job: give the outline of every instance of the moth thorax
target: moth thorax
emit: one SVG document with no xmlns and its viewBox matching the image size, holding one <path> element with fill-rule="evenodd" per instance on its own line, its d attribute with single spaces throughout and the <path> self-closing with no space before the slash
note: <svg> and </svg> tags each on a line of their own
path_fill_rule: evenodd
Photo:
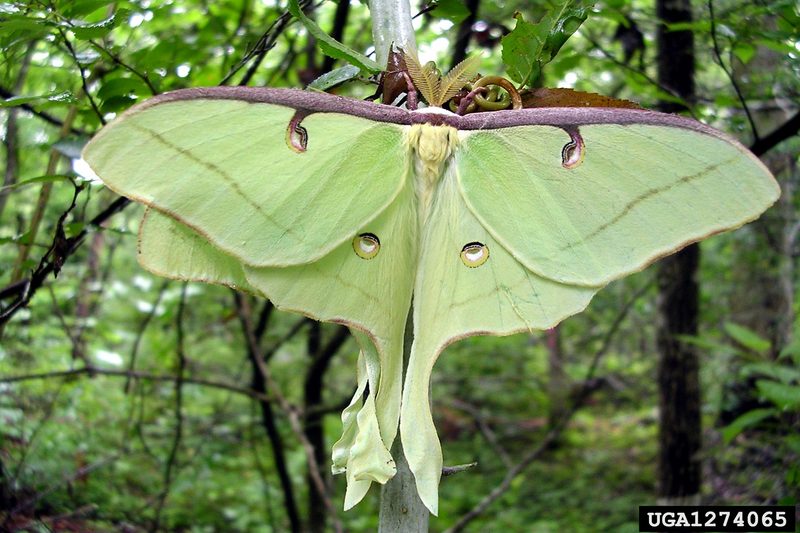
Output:
<svg viewBox="0 0 800 533">
<path fill-rule="evenodd" d="M 457 130 L 449 126 L 435 126 L 428 124 L 416 124 L 411 126 L 408 136 L 408 141 L 415 158 L 415 168 L 418 178 L 422 178 L 427 186 L 432 186 L 441 175 L 445 165 L 452 154 L 458 142 Z"/>
</svg>

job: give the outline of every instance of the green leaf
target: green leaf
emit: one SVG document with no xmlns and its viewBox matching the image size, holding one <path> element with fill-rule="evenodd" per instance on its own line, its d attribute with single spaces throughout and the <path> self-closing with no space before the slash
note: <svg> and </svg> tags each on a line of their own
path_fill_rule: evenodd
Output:
<svg viewBox="0 0 800 533">
<path fill-rule="evenodd" d="M 127 96 L 113 96 L 104 101 L 100 108 L 100 109 L 103 114 L 108 113 L 117 113 L 126 110 L 137 102 L 137 99 Z"/>
<path fill-rule="evenodd" d="M 800 409 L 800 385 L 788 385 L 767 380 L 758 380 L 756 384 L 758 391 L 761 396 L 774 404 L 778 407 L 784 410 L 796 410 Z"/>
<path fill-rule="evenodd" d="M 554 58 L 563 45 L 587 18 L 593 2 L 578 0 L 564 0 L 561 4 L 548 11 L 537 24 L 526 22 L 520 12 L 515 14 L 516 22 L 515 28 L 501 40 L 502 48 L 502 58 L 509 76 L 522 85 L 534 85 L 541 75 L 542 68 Z"/>
<path fill-rule="evenodd" d="M 115 3 L 111 0 L 79 0 L 75 1 L 67 0 L 60 3 L 59 10 L 65 15 L 69 17 L 82 17 L 110 4 Z"/>
<path fill-rule="evenodd" d="M 520 13 L 515 13 L 516 25 L 512 31 L 501 39 L 502 49 L 502 58 L 509 76 L 522 85 L 530 85 L 539 77 L 541 66 L 539 59 L 542 53 L 544 41 L 537 31 L 536 25 L 526 22 Z"/>
<path fill-rule="evenodd" d="M 34 39 L 42 35 L 49 33 L 52 24 L 48 19 L 23 16 L 7 16 L 4 20 L 0 21 L 0 33 L 24 32 L 27 39 Z"/>
<path fill-rule="evenodd" d="M 682 342 L 698 347 L 706 351 L 713 352 L 719 354 L 737 352 L 736 348 L 727 343 L 721 342 L 707 336 L 679 335 L 675 337 Z"/>
<path fill-rule="evenodd" d="M 458 0 L 439 0 L 435 9 L 433 12 L 438 17 L 449 20 L 455 24 L 459 24 L 470 15 L 469 9 L 465 6 L 463 2 Z"/>
<path fill-rule="evenodd" d="M 741 42 L 736 44 L 733 48 L 733 53 L 741 62 L 745 64 L 749 62 L 755 54 L 756 48 L 752 45 L 748 43 L 743 43 Z"/>
<path fill-rule="evenodd" d="M 769 362 L 763 362 L 759 363 L 753 363 L 742 366 L 741 373 L 744 377 L 755 375 L 772 378 L 774 381 L 789 384 L 793 381 L 800 382 L 800 369 L 785 365 Z"/>
<path fill-rule="evenodd" d="M 734 340 L 745 348 L 749 349 L 755 352 L 762 353 L 766 352 L 771 348 L 771 343 L 767 340 L 761 337 L 749 329 L 731 322 L 726 322 L 723 327 L 727 334 Z"/>
<path fill-rule="evenodd" d="M 0 187 L 0 192 L 19 189 L 29 186 L 34 185 L 48 183 L 52 183 L 60 181 L 72 181 L 71 177 L 64 175 L 44 175 L 18 182 L 14 184 Z"/>
<path fill-rule="evenodd" d="M 782 349 L 777 359 L 789 358 L 796 364 L 794 365 L 800 366 L 800 335 L 790 343 Z"/>
<path fill-rule="evenodd" d="M 138 96 L 146 96 L 150 95 L 149 89 L 141 79 L 130 77 L 120 77 L 116 78 L 103 80 L 103 83 L 97 93 L 97 97 L 104 101 L 116 96 L 129 96 L 132 94 Z"/>
<path fill-rule="evenodd" d="M 31 103 L 52 102 L 58 103 L 73 102 L 76 100 L 69 91 L 61 91 L 43 95 L 25 96 L 16 96 L 0 101 L 0 108 L 21 106 L 22 105 Z"/>
<path fill-rule="evenodd" d="M 357 66 L 362 70 L 372 74 L 376 74 L 381 71 L 381 67 L 374 61 L 339 42 L 331 37 L 325 32 L 312 20 L 303 13 L 298 3 L 298 0 L 289 0 L 288 8 L 289 12 L 303 24 L 310 34 L 316 38 L 323 53 L 336 59 L 343 59 Z"/>
<path fill-rule="evenodd" d="M 120 9 L 109 17 L 97 23 L 74 25 L 70 29 L 78 39 L 85 40 L 89 40 L 103 37 L 123 21 L 127 20 L 130 11 L 125 9 Z"/>
<path fill-rule="evenodd" d="M 743 431 L 748 428 L 756 425 L 763 420 L 777 414 L 776 410 L 772 408 L 763 408 L 749 411 L 741 415 L 728 425 L 722 429 L 722 435 L 724 443 L 728 444 Z"/>
<path fill-rule="evenodd" d="M 354 65 L 347 65 L 328 72 L 317 78 L 308 85 L 307 89 L 322 91 L 325 91 L 333 87 L 356 78 L 360 72 L 360 69 Z"/>
<path fill-rule="evenodd" d="M 86 227 L 85 223 L 81 222 L 73 222 L 65 225 L 64 228 L 65 234 L 67 238 L 71 238 L 77 235 Z"/>
</svg>

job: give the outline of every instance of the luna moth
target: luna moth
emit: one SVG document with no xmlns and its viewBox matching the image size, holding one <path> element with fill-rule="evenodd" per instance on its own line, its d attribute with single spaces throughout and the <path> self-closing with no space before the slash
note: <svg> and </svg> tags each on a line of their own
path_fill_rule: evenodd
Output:
<svg viewBox="0 0 800 533">
<path fill-rule="evenodd" d="M 146 269 L 167 277 L 223 284 L 269 298 L 278 307 L 351 327 L 360 348 L 357 392 L 342 416 L 345 431 L 333 451 L 333 470 L 347 475 L 346 509 L 358 503 L 373 481 L 384 484 L 396 471 L 389 451 L 398 431 L 422 502 L 436 515 L 443 456 L 430 411 L 429 388 L 433 365 L 446 345 L 475 334 L 503 335 L 551 327 L 585 308 L 599 288 L 689 244 L 755 219 L 779 197 L 779 187 L 761 162 L 733 139 L 701 123 L 681 117 L 637 109 L 559 107 L 459 114 L 433 107 L 411 110 L 320 93 L 286 89 L 220 87 L 178 90 L 137 105 L 99 132 L 83 151 L 84 158 L 110 189 L 148 206 L 140 230 L 138 258 Z M 410 312 L 413 319 L 413 338 L 405 381 L 401 384 L 404 329 Z"/>
</svg>

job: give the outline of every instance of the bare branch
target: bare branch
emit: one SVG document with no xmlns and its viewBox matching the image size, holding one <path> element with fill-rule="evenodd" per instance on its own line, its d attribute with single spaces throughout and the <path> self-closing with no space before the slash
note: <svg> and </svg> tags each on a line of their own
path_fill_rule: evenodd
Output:
<svg viewBox="0 0 800 533">
<path fill-rule="evenodd" d="M 75 369 L 0 377 L 0 383 L 19 383 L 28 381 L 52 379 L 66 379 L 81 376 L 100 376 L 121 377 L 130 379 L 166 382 L 175 382 L 176 375 L 155 374 L 139 371 L 117 370 L 94 367 L 84 367 Z M 183 377 L 183 383 L 188 384 L 202 386 L 229 391 L 263 401 L 271 401 L 272 399 L 269 395 L 258 392 L 252 389 L 240 387 L 232 384 L 208 379 L 193 377 Z"/>
<path fill-rule="evenodd" d="M 798 134 L 800 130 L 800 112 L 798 112 L 783 124 L 771 133 L 764 137 L 757 140 L 751 144 L 750 149 L 756 156 L 761 156 L 782 142 Z"/>
<path fill-rule="evenodd" d="M 446 533 L 454 533 L 463 531 L 466 526 L 481 514 L 510 488 L 513 480 L 531 464 L 558 439 L 576 413 L 587 399 L 590 391 L 590 387 L 584 386 L 578 394 L 570 407 L 564 414 L 552 427 L 536 447 L 525 455 L 517 464 L 510 468 L 501 482 L 474 507 L 460 518 Z M 590 383 L 595 373 L 601 359 L 608 349 L 612 338 L 617 331 L 637 300 L 647 292 L 654 283 L 652 279 L 640 288 L 625 305 L 607 331 L 600 348 L 595 352 L 583 383 Z"/>
<path fill-rule="evenodd" d="M 160 530 L 161 515 L 170 491 L 176 466 L 178 452 L 182 440 L 184 420 L 183 411 L 183 394 L 184 374 L 187 362 L 184 345 L 184 318 L 187 282 L 183 282 L 176 317 L 176 344 L 177 372 L 175 380 L 175 431 L 173 441 L 165 467 L 162 491 L 159 496 L 154 519 L 149 530 L 154 533 Z"/>
<path fill-rule="evenodd" d="M 30 104 L 23 104 L 16 107 L 26 110 L 35 116 L 52 125 L 59 127 L 64 127 L 64 121 L 46 112 L 37 110 Z M 7 99 L 17 97 L 18 95 L 1 86 L 0 87 L 0 97 Z M 69 127 L 69 131 L 74 134 L 83 136 L 88 134 L 86 131 L 70 126 Z"/>
<path fill-rule="evenodd" d="M 89 223 L 89 227 L 84 229 L 75 236 L 65 240 L 58 256 L 54 257 L 52 253 L 55 248 L 56 241 L 60 237 L 56 235 L 48 251 L 42 258 L 39 264 L 30 277 L 19 282 L 15 282 L 4 288 L 0 289 L 0 293 L 4 298 L 16 294 L 18 298 L 8 306 L 0 311 L 0 328 L 9 321 L 18 311 L 26 306 L 51 273 L 57 273 L 64 262 L 76 252 L 89 232 L 101 227 L 103 223 L 126 207 L 131 202 L 127 198 L 119 197 L 103 211 L 92 219 Z"/>
<path fill-rule="evenodd" d="M 713 0 L 708 0 L 707 3 L 710 19 L 710 34 L 712 41 L 714 53 L 718 64 L 728 78 L 735 91 L 748 120 L 754 140 L 758 142 L 760 138 L 757 127 L 738 83 L 730 70 L 725 65 L 722 58 L 716 32 L 716 23 L 713 4 Z"/>
<path fill-rule="evenodd" d="M 319 493 L 330 515 L 335 531 L 339 532 L 343 531 L 337 512 L 329 497 L 318 465 L 315 459 L 313 446 L 309 443 L 303 431 L 302 424 L 296 407 L 291 404 L 281 392 L 267 367 L 263 356 L 254 336 L 250 318 L 251 313 L 247 301 L 242 298 L 237 298 L 237 311 L 239 315 L 248 348 L 253 355 L 258 369 L 272 395 L 286 414 L 293 432 L 301 443 L 305 452 L 309 470 L 315 488 Z"/>
</svg>

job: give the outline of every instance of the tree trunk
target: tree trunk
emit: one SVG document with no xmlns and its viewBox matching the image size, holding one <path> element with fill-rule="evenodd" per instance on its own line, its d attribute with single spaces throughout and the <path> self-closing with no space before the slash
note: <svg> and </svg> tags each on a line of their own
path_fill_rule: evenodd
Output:
<svg viewBox="0 0 800 533">
<path fill-rule="evenodd" d="M 699 498 L 701 475 L 699 456 L 701 441 L 699 362 L 695 348 L 677 339 L 681 335 L 696 335 L 698 330 L 699 290 L 696 278 L 700 259 L 699 245 L 694 244 L 661 261 L 658 272 L 658 322 L 657 341 L 659 353 L 658 375 L 660 420 L 659 425 L 658 495 L 660 501 L 672 503 L 691 503 Z M 688 102 L 694 99 L 694 61 L 693 38 L 691 31 L 667 31 L 666 23 L 692 22 L 691 4 L 689 0 L 656 0 L 656 15 L 662 23 L 658 27 L 658 81 Z M 663 111 L 676 112 L 683 108 L 680 104 L 663 102 L 660 106 Z"/>
</svg>

